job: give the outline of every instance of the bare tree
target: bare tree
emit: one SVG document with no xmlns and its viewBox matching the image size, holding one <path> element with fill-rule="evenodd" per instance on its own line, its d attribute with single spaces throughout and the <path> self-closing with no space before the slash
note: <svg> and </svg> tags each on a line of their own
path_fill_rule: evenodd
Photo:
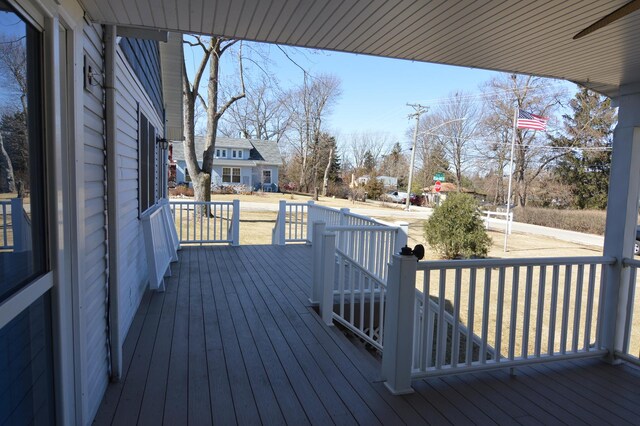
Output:
<svg viewBox="0 0 640 426">
<path fill-rule="evenodd" d="M 263 74 L 257 82 L 247 81 L 246 88 L 246 97 L 241 101 L 234 103 L 227 112 L 220 127 L 221 133 L 229 137 L 235 137 L 239 134 L 245 138 L 252 138 L 280 142 L 284 136 L 289 127 L 291 119 L 286 103 L 288 99 L 288 94 L 281 91 L 272 77 L 268 77 Z"/>
<path fill-rule="evenodd" d="M 353 134 L 348 142 L 349 160 L 356 171 L 362 171 L 365 167 L 367 160 L 373 161 L 375 165 L 379 164 L 383 156 L 387 154 L 391 149 L 392 143 L 392 139 L 388 134 L 372 132 L 364 132 Z"/>
<path fill-rule="evenodd" d="M 303 86 L 291 92 L 290 100 L 287 104 L 291 117 L 291 127 L 293 132 L 292 141 L 296 157 L 300 162 L 299 186 L 308 190 L 311 183 L 317 176 L 317 164 L 313 162 L 314 153 L 319 152 L 318 147 L 323 129 L 323 121 L 340 94 L 340 82 L 335 76 L 329 75 L 309 76 L 305 71 Z"/>
<path fill-rule="evenodd" d="M 470 97 L 462 92 L 457 92 L 446 102 L 440 105 L 435 112 L 435 116 L 439 122 L 434 129 L 435 134 L 432 135 L 439 141 L 447 156 L 451 164 L 458 189 L 459 192 L 462 187 L 462 179 L 464 171 L 468 168 L 469 164 L 467 154 L 478 125 L 478 120 L 479 110 Z"/>
<path fill-rule="evenodd" d="M 193 183 L 195 199 L 199 201 L 211 201 L 211 174 L 213 163 L 218 123 L 223 114 L 237 101 L 245 96 L 242 61 L 242 52 L 241 45 L 238 53 L 239 75 L 241 88 L 240 93 L 231 97 L 219 108 L 219 87 L 220 61 L 223 54 L 238 41 L 213 36 L 207 39 L 200 36 L 190 36 L 193 40 L 183 39 L 185 43 L 195 48 L 201 49 L 203 56 L 196 70 L 192 83 L 189 81 L 185 63 L 183 73 L 184 130 L 185 139 L 183 143 L 187 167 Z M 197 101 L 201 101 L 207 112 L 207 129 L 204 149 L 202 155 L 202 167 L 198 163 L 195 147 L 195 106 Z M 207 87 L 207 98 L 206 102 L 199 92 L 201 80 L 208 64 L 209 68 L 209 75 Z"/>
<path fill-rule="evenodd" d="M 514 113 L 515 109 L 522 109 L 538 115 L 552 117 L 554 112 L 561 104 L 566 96 L 565 90 L 553 86 L 549 80 L 544 78 L 522 75 L 514 75 L 503 74 L 489 81 L 486 89 L 491 95 L 487 104 L 485 122 L 490 124 L 493 129 L 493 136 L 495 140 L 494 159 L 496 163 L 497 179 L 502 179 L 502 170 L 509 159 L 506 155 L 505 147 L 509 147 L 511 140 Z M 538 177 L 545 167 L 565 153 L 548 149 L 549 139 L 543 133 L 530 130 L 517 129 L 515 134 L 514 165 L 513 172 L 517 201 L 520 206 L 526 205 L 531 183 Z"/>
</svg>

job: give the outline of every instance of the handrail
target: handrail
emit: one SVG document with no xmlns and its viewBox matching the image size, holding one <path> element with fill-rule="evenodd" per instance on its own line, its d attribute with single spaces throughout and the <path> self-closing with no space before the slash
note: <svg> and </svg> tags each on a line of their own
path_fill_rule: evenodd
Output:
<svg viewBox="0 0 640 426">
<path fill-rule="evenodd" d="M 543 258 L 516 258 L 494 259 L 473 259 L 422 261 L 418 262 L 418 270 L 433 269 L 449 269 L 460 268 L 483 267 L 490 267 L 513 266 L 517 264 L 519 266 L 533 266 L 543 264 L 548 266 L 572 264 L 575 265 L 585 265 L 593 263 L 600 263 L 606 265 L 610 265 L 615 263 L 616 259 L 612 257 L 598 256 L 586 256 L 584 257 L 565 257 Z"/>
</svg>

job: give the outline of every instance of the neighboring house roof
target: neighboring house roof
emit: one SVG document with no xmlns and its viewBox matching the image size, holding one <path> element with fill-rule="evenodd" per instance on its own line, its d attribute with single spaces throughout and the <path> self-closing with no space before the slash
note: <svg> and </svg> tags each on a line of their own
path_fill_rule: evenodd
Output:
<svg viewBox="0 0 640 426">
<path fill-rule="evenodd" d="M 442 182 L 441 185 L 441 193 L 455 192 L 457 191 L 457 187 L 458 186 L 453 183 L 449 182 Z M 428 192 L 435 193 L 434 185 L 430 186 L 422 189 L 424 192 Z M 475 193 L 475 191 L 471 190 L 468 189 L 463 187 L 460 192 L 467 193 Z"/>
<path fill-rule="evenodd" d="M 214 164 L 219 165 L 234 165 L 252 166 L 267 165 L 282 166 L 282 161 L 280 151 L 277 143 L 273 141 L 269 141 L 252 139 L 245 139 L 221 137 L 216 137 L 216 149 L 245 149 L 250 150 L 249 158 L 241 159 L 232 159 L 228 158 L 224 159 L 219 158 L 214 160 Z M 173 142 L 173 161 L 185 160 L 183 142 Z M 201 157 L 205 144 L 205 137 L 195 137 L 195 149 L 199 161 Z"/>
</svg>

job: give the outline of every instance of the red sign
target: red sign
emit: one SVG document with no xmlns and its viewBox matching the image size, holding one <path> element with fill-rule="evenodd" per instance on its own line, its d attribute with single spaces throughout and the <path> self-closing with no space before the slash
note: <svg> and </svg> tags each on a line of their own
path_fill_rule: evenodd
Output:
<svg viewBox="0 0 640 426">
<path fill-rule="evenodd" d="M 439 193 L 441 190 L 441 183 L 440 181 L 436 181 L 434 187 L 435 192 Z"/>
</svg>

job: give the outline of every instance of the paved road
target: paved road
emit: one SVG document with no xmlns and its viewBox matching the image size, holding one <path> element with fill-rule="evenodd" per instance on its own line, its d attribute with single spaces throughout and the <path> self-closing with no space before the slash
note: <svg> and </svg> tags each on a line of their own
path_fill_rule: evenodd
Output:
<svg viewBox="0 0 640 426">
<path fill-rule="evenodd" d="M 536 235 L 540 235 L 574 243 L 599 247 L 603 247 L 604 237 L 600 236 L 523 223 L 513 222 L 513 232 Z M 400 221 L 410 219 L 427 219 L 431 214 L 433 209 L 417 206 L 411 206 L 410 211 L 405 211 L 400 205 L 396 206 L 383 207 L 371 201 L 371 206 L 363 207 L 361 203 L 357 207 L 349 208 L 352 212 L 357 214 L 374 217 L 385 218 L 393 217 L 396 221 Z M 273 203 L 248 202 L 241 202 L 241 209 L 247 211 L 278 211 L 278 205 Z M 494 218 L 491 218 L 489 224 L 491 229 L 504 229 L 506 221 Z"/>
</svg>

